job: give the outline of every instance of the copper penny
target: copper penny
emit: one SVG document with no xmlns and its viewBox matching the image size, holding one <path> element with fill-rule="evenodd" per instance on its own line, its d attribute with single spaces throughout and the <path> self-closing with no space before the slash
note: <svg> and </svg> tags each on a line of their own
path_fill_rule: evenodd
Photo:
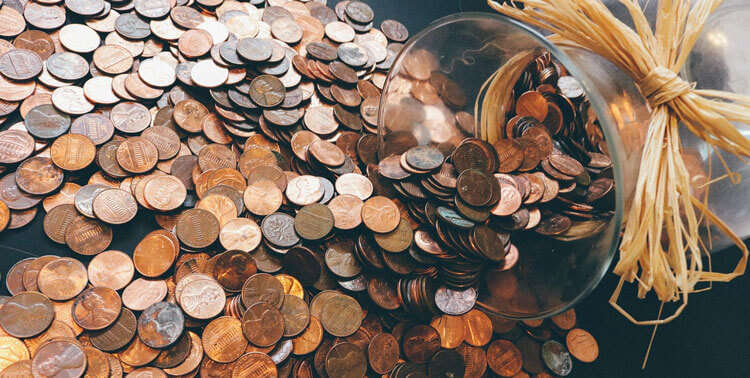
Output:
<svg viewBox="0 0 750 378">
<path fill-rule="evenodd" d="M 165 92 L 161 89 L 150 86 L 143 81 L 137 73 L 130 73 L 125 78 L 124 83 L 126 91 L 131 95 L 137 98 L 145 100 L 153 100 L 159 98 Z"/>
<path fill-rule="evenodd" d="M 133 262 L 136 270 L 141 274 L 147 277 L 158 277 L 165 273 L 173 264 L 179 251 L 179 243 L 176 237 L 171 232 L 164 230 L 155 230 L 144 237 L 137 245 L 133 254 Z"/>
<path fill-rule="evenodd" d="M 128 50 L 122 46 L 111 44 L 106 44 L 96 49 L 93 54 L 93 61 L 97 68 L 103 72 L 112 75 L 124 73 L 128 71 L 133 65 L 133 58 Z"/>
<path fill-rule="evenodd" d="M 26 338 L 35 336 L 41 333 L 50 326 L 54 317 L 54 312 L 52 303 L 45 295 L 30 291 L 17 294 L 10 298 L 0 309 L 0 325 L 5 332 L 13 337 Z"/>
<path fill-rule="evenodd" d="M 141 132 L 149 126 L 151 120 L 151 116 L 147 108 L 142 104 L 134 102 L 122 102 L 113 107 L 109 115 L 114 128 L 122 132 L 130 134 Z"/>
<path fill-rule="evenodd" d="M 408 330 L 403 337 L 403 352 L 408 359 L 416 363 L 424 363 L 428 362 L 436 352 L 440 350 L 440 346 L 441 342 L 439 333 L 435 329 L 428 325 L 417 325 Z"/>
<path fill-rule="evenodd" d="M 320 105 L 321 106 L 315 106 L 308 108 L 303 118 L 305 126 L 311 131 L 319 135 L 326 135 L 334 133 L 337 129 L 339 125 L 334 116 L 332 107 Z"/>
<path fill-rule="evenodd" d="M 49 73 L 56 78 L 66 81 L 73 81 L 83 79 L 89 72 L 88 62 L 81 56 L 72 52 L 60 52 L 52 55 L 46 60 L 46 67 Z"/>
<path fill-rule="evenodd" d="M 165 373 L 175 376 L 181 376 L 190 374 L 190 372 L 195 372 L 203 359 L 204 363 L 212 360 L 203 358 L 203 348 L 201 338 L 195 333 L 191 331 L 187 331 L 187 335 L 190 339 L 190 349 L 187 356 L 182 363 L 174 367 L 164 369 Z M 203 368 L 201 368 L 201 374 L 203 374 Z"/>
<path fill-rule="evenodd" d="M 175 131 L 167 127 L 159 126 L 147 128 L 140 136 L 152 142 L 158 151 L 158 160 L 166 160 L 172 158 L 177 155 L 180 149 L 180 142 L 179 137 Z"/>
<path fill-rule="evenodd" d="M 87 366 L 87 358 L 81 346 L 76 342 L 65 339 L 59 339 L 50 341 L 39 347 L 32 360 L 32 372 L 34 376 L 48 376 L 50 372 L 56 372 L 53 374 L 61 376 L 77 377 L 82 376 Z M 59 358 L 62 356 L 66 357 L 63 359 Z"/>
<path fill-rule="evenodd" d="M 74 321 L 83 328 L 89 330 L 100 330 L 114 323 L 120 315 L 120 310 L 122 306 L 122 302 L 119 295 L 114 290 L 104 287 L 92 287 L 82 292 L 76 299 L 74 303 L 72 312 Z"/>
<path fill-rule="evenodd" d="M 530 91 L 521 95 L 516 101 L 515 110 L 517 115 L 524 116 L 530 116 L 541 122 L 546 118 L 548 111 L 548 103 L 545 97 L 541 93 L 534 91 Z"/>
<path fill-rule="evenodd" d="M 478 347 L 486 345 L 490 340 L 492 336 L 492 324 L 488 316 L 479 310 L 473 309 L 462 316 L 465 323 L 465 331 L 464 340 L 470 345 Z"/>
<path fill-rule="evenodd" d="M 294 228 L 298 235 L 303 238 L 309 240 L 318 240 L 323 238 L 330 233 L 334 225 L 334 218 L 332 212 L 326 205 L 320 204 L 311 204 L 305 206 L 300 209 L 295 218 L 294 224 Z"/>
<path fill-rule="evenodd" d="M 387 277 L 371 277 L 368 283 L 367 290 L 370 297 L 378 306 L 387 310 L 397 310 L 400 306 L 396 284 L 393 280 Z"/>
<path fill-rule="evenodd" d="M 8 347 L 7 351 L 3 354 L 4 361 L 0 366 L 3 376 L 10 377 L 25 377 L 32 376 L 31 364 L 31 360 L 29 360 L 28 351 L 25 354 L 19 351 L 20 346 L 12 341 L 9 340 L 12 339 L 20 343 L 20 341 L 14 338 L 7 336 L 3 336 L 3 338 L 8 338 L 1 341 L 7 343 Z M 26 358 L 19 360 L 19 358 Z"/>
<path fill-rule="evenodd" d="M 81 115 L 91 112 L 94 108 L 94 104 L 88 100 L 82 87 L 71 85 L 57 88 L 53 91 L 51 99 L 56 108 L 65 113 L 73 115 Z"/>
<path fill-rule="evenodd" d="M 251 213 L 262 216 L 271 214 L 278 210 L 282 203 L 283 199 L 283 193 L 279 189 L 274 182 L 267 180 L 261 180 L 248 185 L 244 192 L 243 197 L 244 204 Z"/>
<path fill-rule="evenodd" d="M 231 376 L 233 378 L 247 377 L 251 376 L 266 377 L 272 377 L 277 376 L 277 367 L 272 358 L 265 354 L 260 352 L 250 352 L 242 356 L 233 364 Z"/>
<path fill-rule="evenodd" d="M 493 372 L 503 377 L 513 377 L 521 370 L 522 364 L 521 352 L 518 349 L 513 343 L 507 340 L 495 340 L 489 347 L 487 351 L 487 363 Z"/>
<path fill-rule="evenodd" d="M 221 228 L 228 222 L 236 218 L 238 211 L 233 201 L 228 197 L 223 195 L 216 194 L 208 196 L 205 196 L 197 203 L 195 208 L 206 210 L 212 213 L 219 222 Z"/>
<path fill-rule="evenodd" d="M 112 231 L 110 227 L 103 224 L 96 220 L 82 217 L 74 220 L 69 224 L 65 237 L 66 244 L 75 252 L 84 255 L 95 255 L 105 250 L 111 242 L 112 238 Z"/>
<path fill-rule="evenodd" d="M 149 347 L 141 341 L 139 337 L 133 337 L 131 342 L 122 350 L 118 351 L 117 356 L 123 363 L 129 366 L 134 367 L 142 366 L 152 362 L 158 357 L 160 351 L 157 349 Z"/>
<path fill-rule="evenodd" d="M 107 287 L 114 290 L 120 290 L 127 286 L 131 281 L 134 275 L 134 265 L 132 259 L 128 255 L 123 252 L 115 250 L 108 250 L 97 255 L 88 263 L 88 279 L 94 287 L 98 286 Z"/>
<path fill-rule="evenodd" d="M 161 211 L 169 211 L 174 210 L 183 204 L 187 196 L 187 189 L 180 179 L 171 175 L 156 176 L 146 183 L 144 189 L 144 199 L 154 208 Z"/>
<path fill-rule="evenodd" d="M 226 223 L 222 228 L 219 235 L 219 239 L 222 246 L 228 250 L 239 250 L 247 252 L 255 250 L 261 242 L 262 236 L 261 229 L 255 221 L 245 218 L 237 218 Z"/>
<path fill-rule="evenodd" d="M 374 196 L 365 202 L 362 209 L 362 219 L 366 227 L 375 232 L 384 233 L 395 230 L 398 226 L 401 218 L 399 209 L 393 201 L 388 198 L 381 196 Z"/>
<path fill-rule="evenodd" d="M 290 294 L 286 294 L 281 308 L 279 309 L 283 317 L 284 330 L 283 335 L 285 337 L 291 337 L 296 336 L 303 332 L 308 326 L 310 319 L 310 314 L 309 309 L 305 301 L 298 297 Z"/>
<path fill-rule="evenodd" d="M 306 175 L 302 175 L 289 180 L 286 190 L 286 195 L 289 200 L 296 205 L 303 206 L 318 202 L 323 197 L 324 191 L 320 180 L 316 176 Z"/>
<path fill-rule="evenodd" d="M 126 139 L 117 149 L 116 157 L 119 165 L 125 170 L 132 173 L 144 173 L 154 168 L 158 160 L 158 150 L 152 142 L 142 137 L 132 137 Z"/>
<path fill-rule="evenodd" d="M 588 332 L 579 328 L 574 328 L 567 333 L 566 340 L 566 344 L 571 355 L 580 361 L 588 363 L 595 361 L 597 359 L 599 352 L 599 348 L 595 338 Z"/>
<path fill-rule="evenodd" d="M 320 319 L 324 329 L 332 335 L 339 337 L 345 337 L 354 333 L 360 327 L 362 320 L 362 310 L 358 302 L 351 297 L 344 295 L 340 295 L 326 301 L 323 306 Z"/>
<path fill-rule="evenodd" d="M 92 204 L 93 213 L 102 221 L 109 224 L 123 224 L 132 220 L 135 216 L 137 212 L 137 204 L 135 198 L 127 191 L 120 189 L 107 189 L 96 195 Z"/>
<path fill-rule="evenodd" d="M 189 281 L 182 289 L 178 297 L 178 301 L 186 314 L 196 319 L 210 319 L 221 313 L 224 309 L 226 297 L 222 287 L 214 280 L 208 276 L 201 276 L 196 279 Z"/>
<path fill-rule="evenodd" d="M 56 139 L 52 144 L 50 154 L 53 163 L 62 169 L 68 171 L 74 171 L 82 169 L 86 167 L 93 162 L 96 154 L 96 149 L 94 144 L 90 139 L 83 135 L 70 133 L 63 135 Z"/>
<path fill-rule="evenodd" d="M 62 301 L 70 299 L 76 296 L 86 287 L 88 280 L 86 269 L 82 263 L 77 260 L 70 258 L 60 258 L 47 264 L 39 271 L 38 280 L 39 290 L 53 300 Z"/>
<path fill-rule="evenodd" d="M 463 319 L 459 316 L 443 315 L 432 319 L 430 325 L 440 334 L 441 347 L 448 349 L 453 349 L 459 346 L 463 342 L 465 330 Z"/>
<path fill-rule="evenodd" d="M 158 357 L 151 363 L 156 367 L 164 369 L 173 368 L 183 363 L 188 358 L 192 348 L 192 341 L 190 333 L 184 332 L 172 346 L 161 351 Z"/>
<path fill-rule="evenodd" d="M 367 349 L 369 363 L 372 370 L 379 374 L 388 374 L 396 365 L 398 361 L 400 348 L 396 339 L 391 333 L 379 333 L 372 338 Z"/>
<path fill-rule="evenodd" d="M 51 255 L 45 255 L 37 258 L 32 261 L 26 268 L 23 273 L 23 285 L 26 291 L 38 291 L 38 281 L 37 283 L 38 274 L 42 267 L 48 263 L 55 260 L 60 257 Z"/>
<path fill-rule="evenodd" d="M 238 359 L 244 352 L 248 344 L 247 340 L 242 333 L 241 321 L 231 317 L 223 316 L 213 320 L 204 328 L 202 336 L 202 342 L 206 356 L 219 363 L 229 363 Z"/>
<path fill-rule="evenodd" d="M 280 340 L 284 334 L 285 326 L 284 318 L 281 312 L 273 305 L 261 302 L 258 302 L 249 307 L 241 319 L 243 332 L 246 338 L 253 344 L 260 347 L 265 347 L 273 345 Z"/>
<path fill-rule="evenodd" d="M 35 260 L 34 258 L 28 258 L 19 261 L 14 264 L 8 271 L 6 278 L 6 287 L 11 295 L 15 295 L 21 292 L 26 291 L 23 284 L 23 276 L 24 272 L 31 262 Z"/>
<path fill-rule="evenodd" d="M 204 30 L 198 29 L 192 29 L 182 33 L 178 41 L 178 48 L 182 54 L 189 58 L 196 58 L 204 55 L 208 53 L 213 45 L 211 34 Z"/>
<path fill-rule="evenodd" d="M 185 321 L 183 313 L 177 305 L 169 302 L 157 302 L 145 309 L 138 319 L 137 331 L 140 338 L 147 346 L 154 348 L 165 348 L 175 343 L 183 332 Z"/>
<path fill-rule="evenodd" d="M 364 203 L 359 197 L 349 194 L 345 194 L 334 197 L 327 205 L 333 214 L 334 220 L 334 225 L 337 229 L 346 230 L 350 230 L 359 226 L 362 222 L 362 218 L 361 214 Z"/>
<path fill-rule="evenodd" d="M 86 366 L 87 364 L 86 373 L 93 377 L 98 377 L 109 376 L 110 370 L 109 362 L 106 354 L 98 349 L 91 347 L 84 347 L 83 351 L 86 356 Z"/>
<path fill-rule="evenodd" d="M 45 32 L 37 30 L 27 30 L 16 37 L 13 42 L 14 47 L 18 49 L 27 49 L 32 51 L 38 55 L 42 60 L 47 60 L 55 51 L 55 46 L 51 37 Z"/>
<path fill-rule="evenodd" d="M 284 99 L 286 92 L 284 85 L 279 79 L 271 75 L 262 75 L 255 78 L 250 84 L 249 96 L 256 104 L 262 107 L 267 108 L 278 106 Z"/>
<path fill-rule="evenodd" d="M 226 290 L 236 292 L 241 290 L 244 282 L 251 276 L 257 272 L 257 268 L 254 260 L 247 252 L 236 250 L 231 250 L 222 254 L 216 261 L 212 273 L 217 280 Z"/>
<path fill-rule="evenodd" d="M 15 164 L 29 157 L 34 151 L 34 139 L 30 134 L 24 131 L 16 130 L 6 130 L 1 132 L 0 133 L 0 163 L 5 164 Z"/>
<path fill-rule="evenodd" d="M 332 347 L 325 358 L 325 368 L 329 376 L 334 377 L 361 377 L 365 376 L 367 369 L 367 362 L 365 354 L 361 348 L 354 344 L 346 342 L 342 342 Z"/>
<path fill-rule="evenodd" d="M 130 283 L 124 290 L 122 294 L 122 301 L 124 306 L 134 311 L 142 311 L 152 304 L 161 301 L 166 297 L 168 290 L 166 282 L 163 280 L 151 280 L 142 278 L 138 278 Z"/>
<path fill-rule="evenodd" d="M 43 195 L 51 193 L 61 186 L 64 178 L 63 172 L 53 164 L 51 158 L 41 157 L 34 157 L 26 160 L 18 166 L 15 173 L 15 177 L 18 188 L 31 195 Z"/>
<path fill-rule="evenodd" d="M 11 213 L 9 209 L 5 203 L 1 201 L 0 202 L 0 231 L 1 231 L 5 230 L 8 226 L 11 220 Z"/>
<path fill-rule="evenodd" d="M 197 101 L 192 99 L 187 99 L 179 102 L 174 106 L 173 116 L 175 121 L 179 127 L 190 133 L 196 133 L 202 131 L 202 122 L 204 118 L 208 113 L 208 109 L 204 105 Z"/>
</svg>

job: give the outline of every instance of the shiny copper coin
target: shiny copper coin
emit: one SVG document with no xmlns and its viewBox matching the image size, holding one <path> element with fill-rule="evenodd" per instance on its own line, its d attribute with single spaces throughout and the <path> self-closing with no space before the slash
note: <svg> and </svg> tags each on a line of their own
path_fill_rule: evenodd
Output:
<svg viewBox="0 0 750 378">
<path fill-rule="evenodd" d="M 309 175 L 302 175 L 289 180 L 286 190 L 286 197 L 294 204 L 301 206 L 309 205 L 318 202 L 323 197 L 324 189 L 318 177 Z"/>
<path fill-rule="evenodd" d="M 18 261 L 8 270 L 6 277 L 6 287 L 11 295 L 15 295 L 21 292 L 26 291 L 23 284 L 23 276 L 24 272 L 34 259 L 35 258 L 29 258 Z"/>
<path fill-rule="evenodd" d="M 286 92 L 284 85 L 279 79 L 274 76 L 268 75 L 262 75 L 255 78 L 250 84 L 249 96 L 257 105 L 266 108 L 271 108 L 279 105 L 284 99 Z"/>
<path fill-rule="evenodd" d="M 39 271 L 38 280 L 39 290 L 48 297 L 53 300 L 62 301 L 73 298 L 81 292 L 86 286 L 88 282 L 86 269 L 82 263 L 77 260 L 70 258 L 61 258 L 51 262 L 46 265 Z"/>
<path fill-rule="evenodd" d="M 315 317 L 311 315 L 309 327 L 301 334 L 293 339 L 293 346 L 292 353 L 295 355 L 305 355 L 311 353 L 317 349 L 321 344 L 324 332 L 320 321 Z"/>
<path fill-rule="evenodd" d="M 5 230 L 8 226 L 11 220 L 11 213 L 9 209 L 5 203 L 1 201 L 0 202 L 0 231 L 1 231 Z"/>
<path fill-rule="evenodd" d="M 35 336 L 41 333 L 50 326 L 54 317 L 54 312 L 52 303 L 47 297 L 42 294 L 34 292 L 22 292 L 11 297 L 0 309 L 0 325 L 5 332 L 10 335 L 15 337 L 26 338 Z"/>
<path fill-rule="evenodd" d="M 29 157 L 34 151 L 34 140 L 28 132 L 17 130 L 6 130 L 1 132 L 0 133 L 0 163 L 5 164 L 12 164 L 17 163 Z"/>
<path fill-rule="evenodd" d="M 82 347 L 76 342 L 65 339 L 53 340 L 39 347 L 32 360 L 32 372 L 34 376 L 47 376 L 50 371 L 55 372 L 55 375 L 64 376 L 77 377 L 82 376 L 87 366 L 87 359 Z M 64 358 L 59 357 L 64 356 Z"/>
<path fill-rule="evenodd" d="M 144 173 L 154 168 L 158 160 L 158 150 L 152 142 L 144 138 L 138 137 L 127 138 L 118 148 L 116 155 L 118 164 L 125 170 L 132 173 Z"/>
<path fill-rule="evenodd" d="M 219 363 L 229 363 L 238 359 L 244 352 L 248 343 L 242 332 L 241 321 L 231 317 L 223 316 L 213 320 L 204 328 L 202 336 L 202 342 L 206 356 Z"/>
<path fill-rule="evenodd" d="M 26 268 L 23 273 L 23 285 L 26 291 L 38 291 L 38 282 L 37 280 L 39 272 L 44 265 L 59 258 L 58 256 L 49 255 L 45 255 L 37 258 L 32 261 Z"/>
<path fill-rule="evenodd" d="M 169 175 L 155 177 L 146 183 L 144 189 L 144 197 L 148 204 L 160 211 L 170 211 L 177 208 L 183 204 L 187 195 L 187 190 L 181 180 L 174 176 Z"/>
<path fill-rule="evenodd" d="M 243 333 L 248 340 L 253 344 L 260 347 L 265 347 L 273 345 L 280 340 L 284 334 L 285 324 L 283 314 L 273 305 L 261 302 L 258 302 L 249 307 L 242 318 L 242 327 Z"/>
<path fill-rule="evenodd" d="M 334 226 L 339 229 L 344 230 L 349 230 L 358 227 L 362 222 L 361 212 L 364 204 L 361 199 L 356 196 L 349 194 L 335 196 L 328 204 L 328 207 L 332 213 L 334 218 Z"/>
<path fill-rule="evenodd" d="M 492 324 L 488 316 L 476 308 L 463 315 L 463 317 L 465 324 L 465 331 L 464 340 L 470 345 L 478 347 L 486 345 L 490 340 L 492 336 Z"/>
<path fill-rule="evenodd" d="M 283 317 L 284 329 L 283 337 L 292 337 L 298 335 L 305 330 L 309 323 L 310 319 L 310 314 L 309 309 L 305 301 L 300 298 L 287 293 L 280 309 Z"/>
<path fill-rule="evenodd" d="M 97 68 L 103 72 L 112 75 L 120 74 L 128 71 L 133 66 L 133 58 L 128 50 L 122 46 L 111 44 L 113 45 L 103 45 L 96 49 L 93 54 L 93 61 Z"/>
<path fill-rule="evenodd" d="M 277 376 L 277 367 L 273 360 L 266 354 L 259 352 L 250 352 L 242 356 L 233 364 L 231 376 L 233 378 L 247 377 L 251 376 L 266 377 L 272 377 Z"/>
<path fill-rule="evenodd" d="M 167 283 L 163 280 L 150 280 L 142 278 L 138 278 L 130 283 L 124 290 L 122 293 L 122 302 L 125 307 L 134 311 L 142 311 L 152 304 L 161 301 L 166 297 L 168 290 Z"/>
<path fill-rule="evenodd" d="M 52 144 L 50 154 L 53 163 L 62 169 L 68 171 L 74 171 L 82 169 L 86 167 L 93 162 L 96 154 L 96 149 L 94 144 L 90 139 L 83 135 L 70 133 L 63 135 L 55 140 Z"/>
<path fill-rule="evenodd" d="M 384 233 L 392 231 L 398 227 L 400 219 L 400 212 L 394 201 L 382 196 L 374 196 L 365 202 L 362 209 L 362 219 L 366 227 L 375 232 Z"/>
<path fill-rule="evenodd" d="M 441 347 L 448 349 L 454 349 L 463 343 L 464 335 L 465 331 L 463 319 L 459 316 L 445 315 L 433 318 L 430 324 L 440 335 Z"/>
<path fill-rule="evenodd" d="M 196 319 L 210 319 L 221 313 L 224 309 L 226 297 L 222 287 L 214 280 L 207 276 L 202 276 L 188 282 L 182 289 L 178 296 L 178 302 L 187 315 Z"/>
<path fill-rule="evenodd" d="M 224 253 L 216 260 L 212 273 L 219 283 L 228 291 L 240 291 L 244 282 L 258 271 L 254 260 L 247 252 L 236 250 L 232 250 Z"/>
<path fill-rule="evenodd" d="M 33 157 L 20 164 L 16 170 L 15 178 L 18 188 L 31 195 L 43 195 L 51 193 L 61 186 L 64 178 L 63 172 L 53 164 L 51 159 L 44 157 Z"/>
<path fill-rule="evenodd" d="M 75 252 L 84 255 L 94 255 L 103 251 L 108 247 L 112 240 L 112 231 L 110 227 L 102 224 L 102 223 L 92 219 L 82 217 L 73 220 L 68 226 L 65 236 L 65 243 Z"/>
<path fill-rule="evenodd" d="M 193 99 L 187 99 L 177 103 L 174 108 L 173 117 L 178 126 L 188 132 L 193 133 L 201 132 L 203 119 L 208 113 L 208 109 L 201 103 Z"/>
<path fill-rule="evenodd" d="M 97 194 L 92 203 L 92 209 L 95 216 L 102 221 L 109 224 L 123 224 L 129 222 L 134 218 L 137 212 L 137 204 L 135 198 L 127 191 L 120 189 L 108 189 Z"/>
<path fill-rule="evenodd" d="M 179 307 L 175 304 L 167 302 L 158 302 L 153 304 L 143 311 L 138 320 L 138 324 L 137 328 L 140 339 L 148 346 L 154 348 L 165 348 L 176 342 L 182 334 L 185 322 L 184 316 Z"/>
<path fill-rule="evenodd" d="M 86 290 L 77 297 L 74 303 L 72 312 L 74 321 L 83 328 L 89 330 L 100 330 L 114 323 L 120 315 L 120 309 L 123 305 L 119 295 L 113 289 L 102 287 L 94 287 Z"/>
<path fill-rule="evenodd" d="M 171 232 L 164 230 L 155 230 L 144 237 L 137 245 L 133 253 L 133 262 L 136 270 L 141 274 L 147 277 L 156 277 L 160 276 L 170 269 L 174 262 L 179 251 L 179 243 L 176 237 Z"/>
<path fill-rule="evenodd" d="M 580 361 L 588 363 L 595 361 L 597 359 L 599 352 L 598 344 L 593 336 L 588 332 L 579 328 L 574 328 L 567 333 L 566 340 L 566 344 L 570 354 Z"/>
<path fill-rule="evenodd" d="M 493 372 L 503 377 L 512 377 L 520 372 L 522 365 L 521 353 L 513 343 L 507 340 L 495 340 L 489 347 L 487 351 L 487 363 Z"/>
<path fill-rule="evenodd" d="M 139 337 L 133 337 L 132 341 L 122 350 L 118 351 L 117 356 L 124 364 L 133 367 L 143 366 L 151 362 L 157 358 L 160 352 L 158 349 L 148 347 L 148 346 L 141 341 Z"/>
</svg>

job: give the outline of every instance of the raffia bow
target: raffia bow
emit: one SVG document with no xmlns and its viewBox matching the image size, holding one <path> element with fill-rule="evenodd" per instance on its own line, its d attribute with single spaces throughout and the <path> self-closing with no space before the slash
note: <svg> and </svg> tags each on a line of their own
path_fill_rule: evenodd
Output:
<svg viewBox="0 0 750 378">
<path fill-rule="evenodd" d="M 721 91 L 699 90 L 678 76 L 708 17 L 721 4 L 723 0 L 699 0 L 692 8 L 689 0 L 659 0 L 655 30 L 651 29 L 637 0 L 619 0 L 628 10 L 634 22 L 635 30 L 618 20 L 600 0 L 518 0 L 513 3 L 525 5 L 523 9 L 487 0 L 492 8 L 505 15 L 555 33 L 548 39 L 557 44 L 568 44 L 586 48 L 616 64 L 633 78 L 652 107 L 652 115 L 645 144 L 633 203 L 629 211 L 620 250 L 620 260 L 613 271 L 622 277 L 609 302 L 634 324 L 656 325 L 668 322 L 677 317 L 687 305 L 689 293 L 697 291 L 695 287 L 698 282 L 726 282 L 744 273 L 749 251 L 740 238 L 709 209 L 707 203 L 708 189 L 702 198 L 695 198 L 691 192 L 690 176 L 682 156 L 679 129 L 681 124 L 710 145 L 719 157 L 719 148 L 741 158 L 750 156 L 750 142 L 733 126 L 732 122 L 750 124 L 750 97 Z M 702 254 L 708 251 L 699 236 L 699 225 L 703 222 L 710 224 L 728 236 L 743 252 L 734 272 L 718 273 L 704 270 Z M 682 300 L 682 304 L 672 315 L 663 319 L 638 321 L 617 303 L 624 282 L 638 280 L 638 296 L 643 297 L 652 289 L 662 302 Z M 737 181 L 737 174 L 729 171 L 724 163 L 727 173 L 724 177 Z"/>
</svg>

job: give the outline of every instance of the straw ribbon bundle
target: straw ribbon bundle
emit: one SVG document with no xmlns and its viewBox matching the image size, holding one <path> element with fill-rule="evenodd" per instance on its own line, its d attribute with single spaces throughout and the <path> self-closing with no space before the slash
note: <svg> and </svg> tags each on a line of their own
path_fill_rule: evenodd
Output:
<svg viewBox="0 0 750 378">
<path fill-rule="evenodd" d="M 657 22 L 652 30 L 637 0 L 620 0 L 634 21 L 634 30 L 617 19 L 600 0 L 518 0 L 513 3 L 523 3 L 524 9 L 488 0 L 488 4 L 498 12 L 531 25 L 549 30 L 555 34 L 548 38 L 556 44 L 574 45 L 588 49 L 616 64 L 633 78 L 652 107 L 652 115 L 644 148 L 635 195 L 627 219 L 620 251 L 620 260 L 613 271 L 622 277 L 609 302 L 633 323 L 651 325 L 666 323 L 677 317 L 687 305 L 689 293 L 697 291 L 695 286 L 700 282 L 728 281 L 744 273 L 749 252 L 741 239 L 707 207 L 708 187 L 700 199 L 691 194 L 691 178 L 682 156 L 679 129 L 682 124 L 708 144 L 727 170 L 725 177 L 737 181 L 737 174 L 729 171 L 718 150 L 723 150 L 741 158 L 750 157 L 750 141 L 733 126 L 732 122 L 750 124 L 750 97 L 721 91 L 699 90 L 678 76 L 708 17 L 721 4 L 723 0 L 699 0 L 691 7 L 691 0 L 659 0 Z M 643 297 L 652 289 L 662 302 L 683 300 L 673 315 L 663 319 L 638 321 L 616 303 L 624 282 L 638 281 L 638 296 Z M 741 250 L 743 255 L 732 273 L 717 273 L 704 268 L 703 256 L 710 247 L 705 246 L 699 235 L 699 226 L 703 223 L 713 226 L 728 236 Z M 491 110 L 482 109 L 482 118 L 493 115 Z"/>
</svg>

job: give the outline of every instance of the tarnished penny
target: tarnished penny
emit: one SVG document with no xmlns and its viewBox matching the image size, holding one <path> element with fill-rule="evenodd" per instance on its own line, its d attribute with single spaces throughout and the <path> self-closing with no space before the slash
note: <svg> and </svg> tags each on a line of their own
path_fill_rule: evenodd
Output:
<svg viewBox="0 0 750 378">
<path fill-rule="evenodd" d="M 373 337 L 367 349 L 367 353 L 370 366 L 372 370 L 379 374 L 388 374 L 396 365 L 398 361 L 400 348 L 396 339 L 391 333 L 379 333 Z"/>
<path fill-rule="evenodd" d="M 522 364 L 521 352 L 518 349 L 513 343 L 507 340 L 495 340 L 489 347 L 487 351 L 487 363 L 493 372 L 503 377 L 513 377 L 521 370 Z"/>
<path fill-rule="evenodd" d="M 336 345 L 331 348 L 325 360 L 325 368 L 329 376 L 334 377 L 344 377 L 349 378 L 365 376 L 367 369 L 367 361 L 363 350 L 354 344 L 345 342 Z"/>
<path fill-rule="evenodd" d="M 325 330 L 331 334 L 338 337 L 345 337 L 354 333 L 360 327 L 362 320 L 362 310 L 358 302 L 351 297 L 345 295 L 341 295 L 330 299 L 323 304 L 320 320 Z"/>
<path fill-rule="evenodd" d="M 64 177 L 63 172 L 53 164 L 51 158 L 41 157 L 33 157 L 20 164 L 16 170 L 15 177 L 18 188 L 31 195 L 43 195 L 48 194 L 59 188 L 63 181 Z"/>
<path fill-rule="evenodd" d="M 141 132 L 149 126 L 151 119 L 151 117 L 147 107 L 139 103 L 133 102 L 121 102 L 113 107 L 109 115 L 114 128 L 122 132 L 130 134 Z"/>
<path fill-rule="evenodd" d="M 138 319 L 137 331 L 140 338 L 147 346 L 154 348 L 164 348 L 170 346 L 178 340 L 183 331 L 185 321 L 183 313 L 177 305 L 169 302 L 157 302 L 145 309 Z"/>
<path fill-rule="evenodd" d="M 0 56 L 0 73 L 8 78 L 12 80 L 26 80 L 31 79 L 39 75 L 42 71 L 42 60 L 39 55 L 32 51 L 22 48 L 17 48 L 6 52 Z"/>
<path fill-rule="evenodd" d="M 112 289 L 104 287 L 92 287 L 81 293 L 76 299 L 74 303 L 72 312 L 74 321 L 83 328 L 89 330 L 100 330 L 114 323 L 120 315 L 120 309 L 123 305 L 119 295 Z"/>
<path fill-rule="evenodd" d="M 410 360 L 416 363 L 427 363 L 432 357 L 432 356 L 440 350 L 441 343 L 440 336 L 435 329 L 428 325 L 416 325 L 408 330 L 403 336 L 403 351 L 405 356 Z"/>
</svg>

